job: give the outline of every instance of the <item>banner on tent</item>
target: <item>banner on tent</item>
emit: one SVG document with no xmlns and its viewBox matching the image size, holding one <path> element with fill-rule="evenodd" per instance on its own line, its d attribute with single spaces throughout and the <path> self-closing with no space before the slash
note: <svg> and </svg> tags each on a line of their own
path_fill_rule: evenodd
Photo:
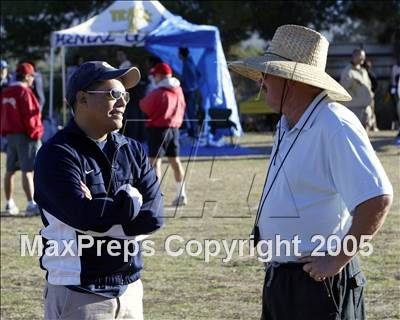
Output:
<svg viewBox="0 0 400 320">
<path fill-rule="evenodd" d="M 55 41 L 54 46 L 67 46 L 104 45 L 127 45 L 144 46 L 144 40 L 146 35 L 138 33 L 136 34 L 122 34 L 92 35 L 66 34 L 55 33 L 54 40 Z"/>
<path fill-rule="evenodd" d="M 206 111 L 212 107 L 224 108 L 232 110 L 231 119 L 237 126 L 236 135 L 240 135 L 242 131 L 233 87 L 222 46 L 218 28 L 214 26 L 196 25 L 170 13 L 159 1 L 147 1 L 133 0 L 131 1 L 115 1 L 109 7 L 99 14 L 80 24 L 64 30 L 53 32 L 51 41 L 52 71 L 54 64 L 54 51 L 56 47 L 89 46 L 111 46 L 144 47 L 148 51 L 171 65 L 176 73 L 182 73 L 183 64 L 178 54 L 179 46 L 186 46 L 190 51 L 190 55 L 202 75 L 203 81 L 198 85 L 202 96 L 202 107 Z M 53 104 L 51 97 L 50 102 L 49 113 L 52 114 Z M 50 94 L 53 98 L 53 81 L 51 80 Z M 207 123 L 208 113 L 205 111 Z"/>
</svg>

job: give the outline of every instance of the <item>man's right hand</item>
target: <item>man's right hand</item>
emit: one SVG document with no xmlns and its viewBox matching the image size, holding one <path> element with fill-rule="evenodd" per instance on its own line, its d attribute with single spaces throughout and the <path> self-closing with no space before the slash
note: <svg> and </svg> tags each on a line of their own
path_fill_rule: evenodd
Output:
<svg viewBox="0 0 400 320">
<path fill-rule="evenodd" d="M 143 203 L 143 198 L 140 192 L 136 188 L 129 184 L 125 184 L 121 186 L 120 186 L 118 190 L 115 192 L 117 193 L 123 190 L 124 191 L 130 196 L 133 202 L 134 208 L 133 207 L 134 210 L 132 220 L 137 216 L 140 211 L 141 207 Z"/>
</svg>

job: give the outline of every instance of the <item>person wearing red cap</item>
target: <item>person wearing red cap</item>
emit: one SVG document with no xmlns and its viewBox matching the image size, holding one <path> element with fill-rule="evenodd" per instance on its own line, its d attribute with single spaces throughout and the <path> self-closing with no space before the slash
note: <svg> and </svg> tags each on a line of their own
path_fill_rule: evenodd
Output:
<svg viewBox="0 0 400 320">
<path fill-rule="evenodd" d="M 182 165 L 179 156 L 179 129 L 182 124 L 186 105 L 182 89 L 179 80 L 172 76 L 173 73 L 171 67 L 166 63 L 161 62 L 155 65 L 151 71 L 154 75 L 156 85 L 156 89 L 151 92 L 144 98 L 140 102 L 140 106 L 143 112 L 147 114 L 148 118 L 147 124 L 149 140 L 149 156 L 159 179 L 161 178 L 161 162 L 163 156 L 167 156 L 173 170 L 177 187 L 177 196 L 172 203 L 173 206 L 187 205 L 187 195 L 183 178 L 184 174 Z"/>
<path fill-rule="evenodd" d="M 41 144 L 40 140 L 43 136 L 44 130 L 41 119 L 40 106 L 38 101 L 31 88 L 33 84 L 35 71 L 33 66 L 28 63 L 23 63 L 17 66 L 16 75 L 17 82 L 12 84 L 1 92 L 1 135 L 6 136 L 8 141 L 7 148 L 7 168 L 4 180 L 4 186 L 6 201 L 5 211 L 9 214 L 18 214 L 19 210 L 13 199 L 14 179 L 15 171 L 22 170 L 22 185 L 27 198 L 28 204 L 26 210 L 26 215 L 30 216 L 39 214 L 38 208 L 33 199 L 34 188 L 33 185 L 33 173 L 35 158 L 37 152 Z"/>
</svg>

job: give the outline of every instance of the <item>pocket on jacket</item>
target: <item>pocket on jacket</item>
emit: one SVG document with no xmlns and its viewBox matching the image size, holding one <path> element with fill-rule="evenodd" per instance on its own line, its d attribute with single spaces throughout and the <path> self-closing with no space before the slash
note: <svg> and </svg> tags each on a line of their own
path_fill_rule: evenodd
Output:
<svg viewBox="0 0 400 320">
<path fill-rule="evenodd" d="M 100 171 L 96 173 L 94 170 L 86 174 L 86 184 L 90 191 L 93 197 L 94 196 L 101 194 L 105 194 L 106 192 L 104 181 L 102 175 Z"/>
</svg>

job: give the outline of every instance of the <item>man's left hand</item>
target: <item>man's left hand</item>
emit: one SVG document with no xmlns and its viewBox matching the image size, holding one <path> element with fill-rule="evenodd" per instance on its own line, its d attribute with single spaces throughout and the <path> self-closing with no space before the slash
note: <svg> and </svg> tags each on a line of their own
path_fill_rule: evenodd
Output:
<svg viewBox="0 0 400 320">
<path fill-rule="evenodd" d="M 311 277 L 317 281 L 323 281 L 326 277 L 331 277 L 341 272 L 343 268 L 352 258 L 347 256 L 346 257 L 340 256 L 342 255 L 336 256 L 331 256 L 327 255 L 325 256 L 310 256 L 304 257 L 299 259 L 298 262 L 307 263 L 303 266 L 303 270 L 308 273 Z"/>
</svg>

